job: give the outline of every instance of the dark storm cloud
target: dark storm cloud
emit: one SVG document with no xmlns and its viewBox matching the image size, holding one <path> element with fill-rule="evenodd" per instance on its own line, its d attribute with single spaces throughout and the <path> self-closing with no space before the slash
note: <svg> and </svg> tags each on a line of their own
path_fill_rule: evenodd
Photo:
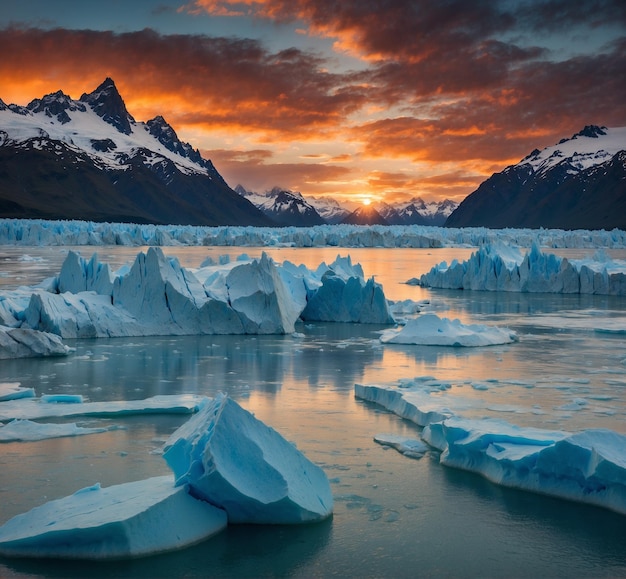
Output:
<svg viewBox="0 0 626 579">
<path fill-rule="evenodd" d="M 163 36 L 149 30 L 119 34 L 111 32 L 81 31 L 59 29 L 51 30 L 10 28 L 0 31 L 0 51 L 13 57 L 0 60 L 0 76 L 7 79 L 33 78 L 49 79 L 52 90 L 69 84 L 75 86 L 79 81 L 83 91 L 90 85 L 94 88 L 107 76 L 113 77 L 129 100 L 158 103 L 162 97 L 178 101 L 177 119 L 182 122 L 240 127 L 271 132 L 306 130 L 311 127 L 332 127 L 334 122 L 360 107 L 365 98 L 361 88 L 347 86 L 342 77 L 323 70 L 324 61 L 321 57 L 293 48 L 275 52 L 268 51 L 256 40 L 188 35 Z"/>
</svg>

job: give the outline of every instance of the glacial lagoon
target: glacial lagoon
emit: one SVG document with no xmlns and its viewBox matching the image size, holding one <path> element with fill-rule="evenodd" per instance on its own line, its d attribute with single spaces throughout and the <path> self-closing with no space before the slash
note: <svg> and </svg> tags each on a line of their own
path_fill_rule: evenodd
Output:
<svg viewBox="0 0 626 579">
<path fill-rule="evenodd" d="M 466 259 L 474 250 L 466 248 L 429 249 L 166 247 L 165 253 L 178 256 L 183 266 L 196 267 L 208 256 L 247 254 L 256 258 L 264 250 L 276 261 L 287 260 L 312 267 L 348 254 L 382 285 L 388 299 L 421 301 L 429 311 L 464 322 L 506 326 L 520 335 L 517 343 L 481 348 L 460 348 L 380 344 L 381 326 L 323 323 L 299 324 L 293 336 L 202 336 L 131 338 L 65 341 L 76 350 L 67 358 L 7 360 L 0 363 L 0 382 L 16 382 L 41 394 L 80 394 L 89 401 L 135 400 L 161 394 L 227 394 L 294 443 L 330 477 L 335 503 L 334 518 L 321 524 L 293 527 L 232 525 L 220 535 L 184 551 L 123 562 L 99 564 L 1 559 L 1 577 L 202 577 L 313 576 L 396 577 L 435 576 L 472 577 L 612 577 L 626 575 L 626 518 L 607 510 L 497 486 L 476 475 L 441 466 L 434 451 L 417 460 L 373 441 L 379 432 L 419 438 L 418 427 L 374 405 L 354 399 L 354 384 L 388 384 L 425 375 L 450 384 L 446 394 L 473 401 L 463 413 L 472 418 L 494 417 L 519 425 L 571 431 L 602 427 L 626 434 L 626 300 L 622 297 L 429 290 L 402 283 L 445 260 Z M 170 473 L 160 453 L 164 441 L 185 420 L 184 416 L 143 415 L 135 417 L 81 420 L 81 427 L 120 426 L 97 434 L 0 445 L 0 523 L 33 507 L 99 482 L 104 486 Z M 1 288 L 31 285 L 58 273 L 68 247 L 4 247 L 0 247 Z M 117 267 L 132 260 L 142 247 L 75 247 L 87 259 L 96 250 L 101 260 Z M 589 250 L 558 250 L 561 255 L 584 257 Z M 624 260 L 625 250 L 612 250 L 613 255 Z"/>
</svg>

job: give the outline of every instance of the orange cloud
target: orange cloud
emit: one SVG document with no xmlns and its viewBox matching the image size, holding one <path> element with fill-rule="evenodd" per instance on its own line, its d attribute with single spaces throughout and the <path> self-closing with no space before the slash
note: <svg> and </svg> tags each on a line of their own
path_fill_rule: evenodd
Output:
<svg viewBox="0 0 626 579">
<path fill-rule="evenodd" d="M 355 71 L 346 72 L 333 56 L 296 48 L 270 49 L 259 40 L 181 34 L 164 36 L 149 29 L 127 33 L 11 27 L 0 31 L 0 53 L 9 56 L 0 60 L 0 99 L 25 105 L 30 99 L 61 89 L 75 98 L 95 88 L 107 75 L 114 79 L 132 114 L 141 121 L 161 113 L 182 136 L 210 155 L 229 183 L 261 190 L 277 184 L 316 195 L 419 195 L 460 197 L 473 191 L 483 178 L 524 157 L 532 149 L 550 145 L 592 123 L 613 126 L 626 125 L 626 109 L 622 103 L 626 88 L 626 35 L 613 39 L 599 51 L 586 51 L 583 44 L 577 45 L 576 55 L 553 59 L 550 50 L 528 40 L 534 32 L 571 35 L 573 25 L 590 34 L 608 23 L 624 28 L 626 7 L 618 0 L 595 3 L 530 0 L 518 3 L 407 0 L 288 0 L 193 0 L 180 11 L 287 23 L 300 33 L 329 37 L 338 49 L 363 59 Z"/>
</svg>

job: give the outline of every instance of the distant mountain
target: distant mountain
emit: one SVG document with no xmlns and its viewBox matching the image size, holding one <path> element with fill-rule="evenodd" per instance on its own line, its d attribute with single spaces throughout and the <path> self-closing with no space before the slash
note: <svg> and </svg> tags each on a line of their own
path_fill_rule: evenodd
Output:
<svg viewBox="0 0 626 579">
<path fill-rule="evenodd" d="M 415 197 L 408 202 L 401 202 L 392 204 L 388 204 L 383 202 L 375 203 L 374 206 L 389 225 L 418 225 L 439 226 L 443 225 L 450 214 L 458 207 L 458 203 L 446 199 L 446 200 L 439 202 L 434 201 L 426 202 L 419 197 Z"/>
<path fill-rule="evenodd" d="M 342 224 L 363 225 L 389 225 L 385 218 L 371 205 L 365 205 L 359 207 L 342 220 Z"/>
<path fill-rule="evenodd" d="M 459 204 L 450 200 L 425 202 L 420 198 L 414 198 L 407 202 L 400 202 L 392 204 L 378 202 L 369 206 L 362 206 L 353 211 L 332 198 L 319 198 L 306 196 L 276 187 L 270 191 L 260 194 L 246 190 L 242 185 L 238 185 L 234 190 L 249 200 L 269 217 L 278 225 L 307 226 L 325 223 L 330 224 L 349 223 L 347 224 L 419 225 L 441 226 Z"/>
<path fill-rule="evenodd" d="M 609 128 L 590 125 L 571 137 L 541 151 L 536 149 L 518 163 L 495 174 L 481 184 L 478 189 L 466 198 L 445 222 L 446 227 L 482 226 L 496 228 L 514 227 L 574 229 L 626 229 L 626 127 Z"/>
<path fill-rule="evenodd" d="M 270 220 L 248 201 L 235 193 L 226 183 L 214 166 L 189 144 L 181 142 L 173 128 L 160 115 L 145 123 L 136 121 L 129 113 L 112 79 L 108 78 L 95 90 L 75 101 L 61 91 L 31 101 L 26 107 L 7 105 L 0 99 L 0 216 L 15 218 L 69 219 L 147 223 L 209 225 L 271 225 Z"/>
<path fill-rule="evenodd" d="M 250 201 L 277 225 L 290 226 L 311 226 L 325 224 L 324 220 L 313 206 L 298 192 L 293 192 L 276 187 L 264 194 L 260 194 L 248 191 L 241 185 L 237 185 L 235 191 Z"/>
<path fill-rule="evenodd" d="M 307 197 L 308 202 L 313 206 L 326 223 L 331 224 L 336 224 L 340 222 L 351 213 L 351 210 L 343 206 L 337 201 L 334 199 L 326 197 L 312 197 Z"/>
</svg>

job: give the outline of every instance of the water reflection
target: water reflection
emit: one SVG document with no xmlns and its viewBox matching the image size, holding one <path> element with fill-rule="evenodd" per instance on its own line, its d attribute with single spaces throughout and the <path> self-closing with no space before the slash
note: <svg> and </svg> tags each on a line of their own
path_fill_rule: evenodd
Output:
<svg viewBox="0 0 626 579">
<path fill-rule="evenodd" d="M 477 476 L 441 467 L 435 453 L 416 462 L 373 443 L 374 434 L 388 432 L 417 438 L 420 429 L 379 408 L 354 399 L 354 383 L 386 383 L 418 376 L 431 376 L 452 383 L 446 394 L 471 402 L 470 415 L 498 417 L 517 424 L 571 430 L 594 427 L 623 431 L 626 417 L 624 334 L 594 332 L 609 320 L 622 320 L 626 312 L 624 298 L 471 292 L 427 291 L 400 283 L 444 259 L 459 257 L 458 250 L 338 250 L 334 248 L 299 250 L 274 248 L 276 258 L 315 266 L 343 253 L 364 264 L 366 275 L 376 274 L 391 299 L 430 299 L 447 307 L 440 315 L 459 317 L 466 323 L 492 323 L 511 327 L 521 335 L 519 343 L 485 348 L 459 348 L 383 345 L 377 340 L 380 327 L 354 324 L 306 324 L 296 328 L 304 336 L 189 336 L 75 341 L 76 352 L 65 359 L 2 360 L 0 380 L 34 388 L 38 395 L 58 392 L 84 394 L 90 401 L 144 398 L 158 394 L 197 393 L 211 396 L 223 390 L 294 443 L 328 473 L 336 500 L 334 520 L 314 527 L 235 527 L 204 543 L 178 553 L 112 565 L 11 561 L 0 561 L 0 575 L 64 577 L 103 576 L 173 577 L 238 576 L 417 576 L 626 576 L 624 518 L 606 511 L 497 487 Z M 150 415 L 103 422 L 122 422 L 123 429 L 96 435 L 36 443 L 3 444 L 0 455 L 0 523 L 15 514 L 99 481 L 105 486 L 169 472 L 159 452 L 164 441 L 187 417 Z M 255 254 L 253 248 L 166 248 L 169 254 L 181 254 L 182 265 L 197 266 L 208 253 Z M 121 263 L 135 256 L 138 248 L 83 248 L 83 255 L 108 252 Z M 62 248 L 34 248 L 57 274 Z M 39 274 L 47 264 L 38 261 Z M 88 420 L 90 427 L 104 421 Z"/>
<path fill-rule="evenodd" d="M 33 577 L 85 578 L 135 577 L 140 578 L 211 577 L 292 577 L 301 567 L 316 568 L 310 562 L 320 556 L 332 538 L 332 518 L 319 524 L 296 526 L 268 526 L 232 525 L 215 537 L 184 550 L 168 554 L 122 562 L 100 562 L 96 565 L 82 562 L 10 560 L 2 561 L 10 570 Z"/>
</svg>

